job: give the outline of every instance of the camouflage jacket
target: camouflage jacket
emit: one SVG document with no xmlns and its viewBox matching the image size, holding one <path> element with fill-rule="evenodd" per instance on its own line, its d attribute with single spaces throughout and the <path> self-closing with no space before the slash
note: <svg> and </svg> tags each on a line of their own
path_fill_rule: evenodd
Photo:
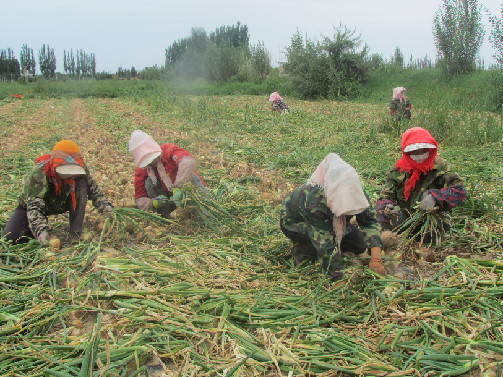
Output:
<svg viewBox="0 0 503 377">
<path fill-rule="evenodd" d="M 442 157 L 436 157 L 434 168 L 420 179 L 413 190 L 410 195 L 409 200 L 405 199 L 404 194 L 405 182 L 410 177 L 409 173 L 400 171 L 396 168 L 390 171 L 387 176 L 387 181 L 384 188 L 380 194 L 380 198 L 377 203 L 377 210 L 378 216 L 387 204 L 397 205 L 401 208 L 410 212 L 413 208 L 422 198 L 424 192 L 429 192 L 435 199 L 437 204 L 441 210 L 447 210 L 460 204 L 466 197 L 466 192 L 461 179 L 457 173 L 450 171 L 447 163 Z"/>
<path fill-rule="evenodd" d="M 333 214 L 327 204 L 322 187 L 306 184 L 299 187 L 290 194 L 284 201 L 284 207 L 281 217 L 281 226 L 288 231 L 296 233 L 306 233 L 312 241 L 319 241 L 320 245 L 313 245 L 318 249 L 328 252 L 336 246 L 334 239 L 334 232 L 332 228 Z M 357 222 L 363 234 L 368 247 L 382 247 L 382 242 L 380 237 L 381 227 L 376 218 L 376 213 L 372 206 L 370 206 L 359 214 L 355 215 Z M 326 234 L 322 240 L 317 240 L 318 236 L 314 236 L 309 234 L 311 232 L 322 234 Z M 349 225 L 352 216 L 346 216 L 346 223 Z M 315 227 L 317 231 L 310 229 Z M 350 230 L 349 226 L 346 230 Z M 311 224 L 304 224 L 307 222 Z"/>
<path fill-rule="evenodd" d="M 277 111 L 288 110 L 289 108 L 287 104 L 282 100 L 277 100 L 272 102 L 272 109 Z"/>
<path fill-rule="evenodd" d="M 407 99 L 403 102 L 397 99 L 393 99 L 389 104 L 389 108 L 391 113 L 395 118 L 400 119 L 403 117 L 410 119 L 411 117 L 411 111 L 412 105 L 408 99 Z"/>
<path fill-rule="evenodd" d="M 47 218 L 48 215 L 64 213 L 68 211 L 70 189 L 67 185 L 63 185 L 62 191 L 61 195 L 56 195 L 54 186 L 46 176 L 43 170 L 43 165 L 39 164 L 33 170 L 25 179 L 23 191 L 19 198 L 19 204 L 23 207 L 27 209 L 27 213 L 30 229 L 35 237 L 38 237 L 42 231 L 50 229 Z M 86 176 L 88 191 L 88 197 L 99 211 L 103 212 L 105 206 L 112 205 L 107 199 L 86 168 Z"/>
</svg>

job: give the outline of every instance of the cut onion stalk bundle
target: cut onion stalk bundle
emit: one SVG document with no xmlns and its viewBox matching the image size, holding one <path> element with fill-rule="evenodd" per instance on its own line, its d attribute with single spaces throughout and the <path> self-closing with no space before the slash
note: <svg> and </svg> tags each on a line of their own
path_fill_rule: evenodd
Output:
<svg viewBox="0 0 503 377">
<path fill-rule="evenodd" d="M 414 208 L 416 210 L 411 213 L 405 222 L 395 228 L 395 231 L 401 234 L 401 239 L 400 246 L 404 247 L 411 246 L 413 242 L 418 242 L 419 246 L 437 246 L 441 243 L 447 229 L 449 229 L 451 222 L 451 218 L 450 214 L 442 211 L 438 211 L 438 207 L 434 207 L 431 211 L 425 211 Z"/>
<path fill-rule="evenodd" d="M 133 236 L 144 233 L 145 226 L 144 222 L 154 223 L 158 225 L 179 225 L 173 220 L 164 218 L 156 214 L 135 208 L 114 208 L 114 209 L 110 216 L 106 218 L 101 229 L 101 237 L 123 239 L 127 239 L 129 234 Z"/>
</svg>

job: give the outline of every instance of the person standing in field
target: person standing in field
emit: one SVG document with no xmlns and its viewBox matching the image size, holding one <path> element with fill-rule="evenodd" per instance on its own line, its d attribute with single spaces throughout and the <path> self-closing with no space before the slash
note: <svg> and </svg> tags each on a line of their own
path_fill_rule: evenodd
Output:
<svg viewBox="0 0 503 377">
<path fill-rule="evenodd" d="M 271 110 L 283 114 L 287 114 L 289 113 L 289 109 L 288 105 L 284 102 L 282 97 L 280 96 L 278 92 L 272 92 L 269 98 L 269 102 L 271 102 Z"/>
<path fill-rule="evenodd" d="M 401 139 L 402 156 L 395 164 L 394 168 L 387 174 L 387 180 L 376 206 L 378 220 L 384 230 L 391 230 L 400 226 L 417 209 L 421 211 L 448 211 L 462 203 L 466 198 L 466 192 L 461 179 L 457 173 L 451 171 L 446 161 L 438 156 L 438 143 L 428 130 L 420 127 L 413 127 L 404 132 Z M 447 230 L 446 223 L 442 227 Z M 428 242 L 432 241 L 430 234 Z"/>
<path fill-rule="evenodd" d="M 339 280 L 342 276 L 342 252 L 353 252 L 359 254 L 370 248 L 371 259 L 368 267 L 378 274 L 385 275 L 386 273 L 381 256 L 382 243 L 380 237 L 381 228 L 376 219 L 375 213 L 361 185 L 359 177 L 355 169 L 334 153 L 329 153 L 318 166 L 307 182 L 296 189 L 286 197 L 280 216 L 280 225 L 282 232 L 295 243 L 292 252 L 294 260 L 297 265 L 308 259 L 318 258 L 321 263 L 322 272 L 328 273 L 332 280 Z M 358 226 L 349 222 L 354 215 Z"/>
<path fill-rule="evenodd" d="M 405 96 L 406 88 L 402 87 L 395 87 L 393 91 L 392 99 L 389 106 L 390 115 L 396 120 L 399 121 L 405 118 L 411 120 L 411 113 L 412 105 L 407 97 Z"/>
<path fill-rule="evenodd" d="M 5 227 L 4 234 L 6 239 L 16 244 L 27 242 L 30 238 L 35 238 L 43 244 L 48 244 L 50 237 L 49 232 L 48 215 L 59 214 L 69 212 L 70 225 L 69 229 L 71 238 L 78 239 L 82 233 L 86 204 L 89 198 L 100 213 L 109 213 L 113 211 L 113 206 L 106 198 L 90 174 L 85 164 L 78 145 L 70 140 L 60 140 L 53 148 L 50 154 L 39 157 L 36 161 L 36 165 L 32 172 L 26 177 L 23 191 L 19 198 L 19 204 L 12 214 Z"/>
<path fill-rule="evenodd" d="M 135 196 L 136 206 L 140 209 L 146 211 L 154 211 L 166 218 L 170 218 L 170 213 L 176 209 L 176 203 L 171 200 L 173 188 L 178 188 L 190 181 L 197 187 L 205 187 L 205 183 L 196 171 L 196 161 L 188 151 L 172 143 L 166 143 L 159 145 L 151 136 L 140 130 L 134 130 L 131 135 L 129 142 L 129 150 L 132 154 L 136 165 L 134 176 Z"/>
</svg>

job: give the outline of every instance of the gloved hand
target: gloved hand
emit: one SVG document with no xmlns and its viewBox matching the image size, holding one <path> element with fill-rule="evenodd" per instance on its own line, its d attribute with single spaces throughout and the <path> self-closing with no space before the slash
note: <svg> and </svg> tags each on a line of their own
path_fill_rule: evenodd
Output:
<svg viewBox="0 0 503 377">
<path fill-rule="evenodd" d="M 159 213 L 162 217 L 166 218 L 170 218 L 170 213 L 176 209 L 176 205 L 174 201 L 170 200 L 168 197 L 162 195 L 157 197 L 152 200 L 152 204 L 155 211 Z"/>
<path fill-rule="evenodd" d="M 382 258 L 378 257 L 371 257 L 371 259 L 369 263 L 369 268 L 374 272 L 380 275 L 384 276 L 386 275 L 386 271 L 385 268 L 383 264 Z"/>
<path fill-rule="evenodd" d="M 432 195 L 426 192 L 423 195 L 423 197 L 419 205 L 419 209 L 423 210 L 424 211 L 430 211 L 434 209 L 436 202 Z"/>
<path fill-rule="evenodd" d="M 178 188 L 174 188 L 172 191 L 172 195 L 170 199 L 179 207 L 183 207 L 183 202 L 185 198 L 184 192 L 182 190 Z"/>
<path fill-rule="evenodd" d="M 152 205 L 154 209 L 159 209 L 166 205 L 166 204 L 169 200 L 169 198 L 163 195 L 159 195 L 152 200 Z"/>
<path fill-rule="evenodd" d="M 399 215 L 401 212 L 401 210 L 399 206 L 397 205 L 387 204 L 384 209 L 384 213 L 388 215 Z"/>
<path fill-rule="evenodd" d="M 50 236 L 48 231 L 42 231 L 37 238 L 37 239 L 42 245 L 47 246 L 49 243 Z"/>
<path fill-rule="evenodd" d="M 370 249 L 371 258 L 369 264 L 369 268 L 374 272 L 380 275 L 386 276 L 386 271 L 384 267 L 381 255 L 382 251 L 381 247 L 377 246 L 375 246 Z"/>
<path fill-rule="evenodd" d="M 103 215 L 106 217 L 110 217 L 113 213 L 113 206 L 111 205 L 106 205 L 103 209 Z"/>
</svg>

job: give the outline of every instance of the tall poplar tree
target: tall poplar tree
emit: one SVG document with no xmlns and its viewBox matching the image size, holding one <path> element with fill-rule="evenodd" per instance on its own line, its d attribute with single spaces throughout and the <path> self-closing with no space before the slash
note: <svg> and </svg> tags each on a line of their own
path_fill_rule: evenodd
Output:
<svg viewBox="0 0 503 377">
<path fill-rule="evenodd" d="M 21 72 L 24 73 L 24 72 L 28 73 L 32 75 L 35 75 L 36 69 L 36 64 L 33 49 L 28 47 L 27 44 L 23 44 L 21 48 L 20 55 L 20 64 Z"/>
<path fill-rule="evenodd" d="M 476 59 L 482 43 L 484 35 L 484 29 L 481 20 L 481 6 L 477 0 L 443 0 L 435 16 L 433 24 L 433 33 L 439 58 L 439 62 L 444 72 L 448 76 L 472 72 L 476 66 Z"/>
<path fill-rule="evenodd" d="M 496 54 L 494 56 L 498 63 L 503 66 L 503 5 L 499 12 L 500 13 L 490 17 L 490 21 L 492 28 L 489 39 L 493 47 L 496 51 Z"/>
<path fill-rule="evenodd" d="M 47 45 L 43 44 L 42 48 L 39 51 L 39 63 L 40 69 L 42 73 L 45 78 L 50 78 L 55 77 L 56 65 L 56 60 L 55 56 L 54 49 Z"/>
</svg>

